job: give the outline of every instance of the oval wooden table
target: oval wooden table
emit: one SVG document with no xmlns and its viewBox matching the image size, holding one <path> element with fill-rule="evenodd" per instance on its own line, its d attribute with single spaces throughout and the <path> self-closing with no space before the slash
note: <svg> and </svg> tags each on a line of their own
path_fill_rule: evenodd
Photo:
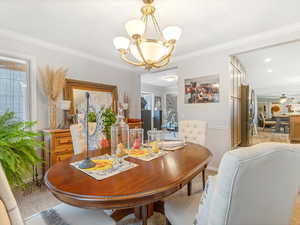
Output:
<svg viewBox="0 0 300 225">
<path fill-rule="evenodd" d="M 125 160 L 138 164 L 138 166 L 134 168 L 105 179 L 100 181 L 93 178 L 71 166 L 70 162 L 78 161 L 84 159 L 84 154 L 77 155 L 68 160 L 63 161 L 56 164 L 48 170 L 45 176 L 45 184 L 55 197 L 64 203 L 79 207 L 86 208 L 117 209 L 111 216 L 117 221 L 121 219 L 129 214 L 134 212 L 137 217 L 143 220 L 143 224 L 147 225 L 147 218 L 153 214 L 153 211 L 164 213 L 162 200 L 180 189 L 205 169 L 212 156 L 208 149 L 199 145 L 189 143 L 182 149 L 170 152 L 166 155 L 148 162 L 129 157 Z M 90 152 L 92 157 L 111 152 L 109 149 L 103 149 Z"/>
</svg>

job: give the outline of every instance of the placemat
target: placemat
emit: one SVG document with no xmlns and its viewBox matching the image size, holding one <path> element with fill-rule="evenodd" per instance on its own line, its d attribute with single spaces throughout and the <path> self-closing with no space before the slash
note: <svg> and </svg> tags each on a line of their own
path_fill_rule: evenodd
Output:
<svg viewBox="0 0 300 225">
<path fill-rule="evenodd" d="M 136 167 L 138 166 L 137 164 L 130 162 L 127 161 L 123 159 L 118 160 L 118 162 L 113 160 L 113 159 L 110 155 L 106 154 L 104 155 L 92 158 L 93 161 L 96 162 L 97 166 L 93 168 L 89 169 L 81 169 L 80 170 L 79 165 L 82 161 L 78 161 L 76 162 L 70 163 L 70 165 L 81 171 L 94 178 L 98 180 L 102 180 L 115 175 L 123 172 Z"/>
<path fill-rule="evenodd" d="M 149 154 L 145 155 L 141 154 L 143 155 L 134 155 L 129 153 L 128 156 L 129 157 L 130 157 L 138 159 L 145 161 L 150 161 L 157 158 L 161 157 L 169 153 L 166 151 L 160 150 L 160 152 L 158 153 L 152 153 L 150 150 Z M 135 150 L 138 151 L 142 151 L 140 150 Z"/>
</svg>

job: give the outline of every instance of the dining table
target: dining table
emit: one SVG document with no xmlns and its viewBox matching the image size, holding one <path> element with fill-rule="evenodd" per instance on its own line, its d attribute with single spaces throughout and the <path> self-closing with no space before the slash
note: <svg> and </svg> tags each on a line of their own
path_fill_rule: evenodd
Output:
<svg viewBox="0 0 300 225">
<path fill-rule="evenodd" d="M 69 159 L 57 163 L 50 168 L 46 173 L 44 179 L 45 184 L 52 194 L 59 200 L 69 205 L 84 208 L 111 209 L 113 213 L 110 216 L 117 222 L 130 214 L 134 214 L 136 218 L 142 220 L 143 225 L 147 225 L 148 218 L 152 216 L 155 211 L 164 214 L 164 198 L 168 197 L 188 184 L 190 188 L 191 180 L 205 170 L 212 157 L 212 153 L 205 147 L 197 144 L 187 143 L 184 147 L 174 151 L 170 151 L 165 155 L 150 161 L 144 161 L 136 158 L 128 157 L 124 160 L 137 164 L 137 166 L 128 170 L 102 180 L 98 180 L 73 167 L 70 163 L 76 162 L 85 159 L 86 153 L 75 155 Z M 91 158 L 106 154 L 110 154 L 110 147 L 89 152 Z"/>
</svg>

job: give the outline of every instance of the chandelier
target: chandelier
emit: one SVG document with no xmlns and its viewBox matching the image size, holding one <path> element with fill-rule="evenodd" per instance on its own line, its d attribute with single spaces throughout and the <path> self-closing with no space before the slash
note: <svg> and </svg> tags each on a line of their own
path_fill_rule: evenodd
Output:
<svg viewBox="0 0 300 225">
<path fill-rule="evenodd" d="M 181 28 L 177 26 L 168 26 L 162 32 L 155 16 L 155 8 L 152 4 L 154 0 L 142 0 L 145 4 L 141 9 L 142 15 L 141 19 L 135 19 L 128 21 L 125 25 L 127 32 L 131 39 L 124 37 L 118 37 L 114 38 L 113 42 L 115 47 L 119 52 L 122 59 L 126 62 L 133 65 L 143 67 L 148 70 L 155 68 L 159 68 L 164 66 L 168 64 L 175 48 L 176 42 L 180 37 L 182 32 Z M 151 23 L 153 25 L 154 31 L 157 37 L 155 39 L 150 37 L 150 27 Z M 133 56 L 134 60 L 129 59 L 129 55 Z"/>
<path fill-rule="evenodd" d="M 282 94 L 280 97 L 280 103 L 282 104 L 286 102 L 287 102 L 288 98 L 287 98 L 286 94 Z"/>
</svg>

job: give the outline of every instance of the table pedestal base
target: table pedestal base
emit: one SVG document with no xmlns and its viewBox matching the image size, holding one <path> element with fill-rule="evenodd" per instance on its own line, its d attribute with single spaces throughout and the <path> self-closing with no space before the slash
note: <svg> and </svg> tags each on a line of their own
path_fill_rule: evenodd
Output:
<svg viewBox="0 0 300 225">
<path fill-rule="evenodd" d="M 135 208 L 123 209 L 117 210 L 110 216 L 117 222 L 121 220 L 125 217 L 131 214 L 134 214 L 136 218 L 142 220 L 143 224 L 142 222 L 143 225 L 147 225 L 147 220 L 156 212 L 160 213 L 164 215 L 164 203 L 163 201 L 159 201 L 148 205 L 142 206 Z"/>
</svg>

